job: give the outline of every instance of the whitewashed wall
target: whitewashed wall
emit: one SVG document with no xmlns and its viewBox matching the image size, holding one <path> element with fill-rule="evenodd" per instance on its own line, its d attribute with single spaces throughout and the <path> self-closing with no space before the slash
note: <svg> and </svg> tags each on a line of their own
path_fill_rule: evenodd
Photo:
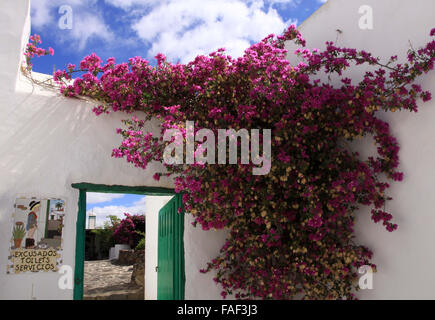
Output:
<svg viewBox="0 0 435 320">
<path fill-rule="evenodd" d="M 358 242 L 371 248 L 374 252 L 374 262 L 378 267 L 378 272 L 374 276 L 373 290 L 362 290 L 356 295 L 361 299 L 435 299 L 433 287 L 435 276 L 433 269 L 435 262 L 435 211 L 434 206 L 435 186 L 435 101 L 419 104 L 420 109 L 417 114 L 404 111 L 382 115 L 390 122 L 392 133 L 397 137 L 401 147 L 400 154 L 400 168 L 405 174 L 403 182 L 393 183 L 389 191 L 394 200 L 388 203 L 385 209 L 394 215 L 394 222 L 399 224 L 398 230 L 392 233 L 387 232 L 382 226 L 371 221 L 369 208 L 363 208 L 357 214 L 356 234 Z M 363 49 L 381 57 L 388 58 L 392 55 L 399 54 L 399 61 L 404 61 L 410 40 L 415 49 L 428 42 L 430 29 L 435 27 L 435 0 L 330 0 L 301 25 L 299 29 L 306 40 L 308 48 L 324 48 L 324 41 L 337 41 L 338 45 Z M 373 9 L 374 25 L 372 30 L 361 30 L 358 23 L 361 16 L 358 11 L 361 5 L 370 5 Z M 435 71 L 421 79 L 420 83 L 435 96 Z M 364 70 L 354 68 L 346 74 L 357 81 Z M 364 155 L 371 154 L 373 147 L 359 146 Z M 336 29 L 342 30 L 342 34 L 337 34 Z M 289 45 L 289 49 L 295 48 Z"/>
<path fill-rule="evenodd" d="M 200 226 L 195 228 L 192 226 L 193 218 L 190 214 L 186 214 L 184 223 L 185 227 L 184 236 L 185 258 L 185 274 L 186 278 L 185 295 L 185 300 L 210 299 L 221 299 L 220 292 L 220 288 L 216 285 L 212 279 L 217 274 L 214 272 L 203 274 L 198 271 L 204 268 L 209 261 L 218 255 L 220 249 L 224 243 L 227 231 L 203 231 Z M 173 197 L 159 196 L 146 196 L 146 233 L 145 264 L 145 300 L 153 300 L 157 299 L 157 273 L 154 268 L 158 265 L 158 216 L 159 210 Z"/>
<path fill-rule="evenodd" d="M 200 269 L 204 269 L 209 261 L 217 256 L 224 243 L 228 231 L 224 230 L 219 230 L 215 231 L 211 230 L 205 231 L 201 229 L 200 225 L 194 228 L 191 223 L 195 220 L 191 215 L 186 215 L 185 218 L 184 244 L 185 248 L 185 272 L 186 278 L 185 295 L 185 299 L 190 300 L 196 300 L 201 299 L 205 300 L 222 299 L 220 295 L 221 288 L 216 285 L 213 279 L 216 275 L 215 271 L 204 274 L 199 272 Z"/>
</svg>

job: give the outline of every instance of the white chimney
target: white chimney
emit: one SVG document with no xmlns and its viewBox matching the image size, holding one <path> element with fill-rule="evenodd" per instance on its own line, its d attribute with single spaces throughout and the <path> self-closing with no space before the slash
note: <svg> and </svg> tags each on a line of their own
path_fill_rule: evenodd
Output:
<svg viewBox="0 0 435 320">
<path fill-rule="evenodd" d="M 88 229 L 95 229 L 96 227 L 96 215 L 94 213 L 90 213 L 88 217 Z"/>
</svg>

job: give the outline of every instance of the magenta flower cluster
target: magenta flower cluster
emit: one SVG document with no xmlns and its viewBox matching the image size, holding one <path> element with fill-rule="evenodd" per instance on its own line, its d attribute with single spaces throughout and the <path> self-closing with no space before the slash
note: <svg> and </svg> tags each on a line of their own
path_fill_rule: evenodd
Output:
<svg viewBox="0 0 435 320">
<path fill-rule="evenodd" d="M 124 213 L 125 218 L 121 220 L 119 224 L 115 229 L 113 233 L 114 240 L 118 244 L 129 244 L 133 249 L 137 245 L 139 241 L 142 236 L 135 231 L 138 231 L 144 234 L 145 230 L 145 215 L 131 215 L 128 213 Z"/>
<path fill-rule="evenodd" d="M 39 35 L 35 34 L 36 35 L 31 35 L 29 39 L 30 41 L 27 45 L 25 50 L 24 55 L 26 59 L 27 67 L 28 70 L 31 70 L 33 65 L 32 66 L 31 59 L 34 58 L 35 56 L 39 57 L 47 55 L 54 55 L 54 49 L 50 47 L 49 49 L 44 49 L 37 46 L 42 43 L 41 39 Z"/>
</svg>

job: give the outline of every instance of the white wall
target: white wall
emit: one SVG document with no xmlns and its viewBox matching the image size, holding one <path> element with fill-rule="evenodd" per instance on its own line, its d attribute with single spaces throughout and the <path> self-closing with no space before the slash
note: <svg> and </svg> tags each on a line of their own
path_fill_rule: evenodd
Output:
<svg viewBox="0 0 435 320">
<path fill-rule="evenodd" d="M 225 241 L 227 231 L 222 230 L 218 231 L 203 231 L 200 226 L 196 227 L 192 227 L 193 217 L 189 214 L 185 214 L 184 231 L 185 267 L 186 284 L 185 285 L 185 300 L 210 299 L 221 299 L 220 292 L 220 288 L 214 283 L 213 278 L 216 274 L 214 271 L 203 275 L 199 270 L 205 268 L 207 263 L 219 254 L 219 251 Z M 157 273 L 155 268 L 158 264 L 158 216 L 159 210 L 173 197 L 169 196 L 146 196 L 146 227 L 145 260 L 145 300 L 153 300 L 157 299 Z"/>
<path fill-rule="evenodd" d="M 223 299 L 220 295 L 221 287 L 216 285 L 213 279 L 216 275 L 215 271 L 204 274 L 199 272 L 200 269 L 204 269 L 210 260 L 218 256 L 219 252 L 225 241 L 228 231 L 226 230 L 219 230 L 215 231 L 211 230 L 206 231 L 202 230 L 201 226 L 193 227 L 192 223 L 194 220 L 192 215 L 186 213 L 185 218 L 184 245 L 185 253 L 185 274 L 186 278 L 185 295 L 185 300 L 202 300 Z"/>
<path fill-rule="evenodd" d="M 157 273 L 155 268 L 158 264 L 158 218 L 159 210 L 174 196 L 146 196 L 145 200 L 146 204 L 146 223 L 145 256 L 145 300 L 157 300 Z"/>
<path fill-rule="evenodd" d="M 12 93 L 15 87 L 19 68 L 19 63 L 22 58 L 22 51 L 20 50 L 28 41 L 30 26 L 30 20 L 28 15 L 30 4 L 28 0 L 23 0 L 21 1 L 1 1 L 0 6 L 0 37 L 2 44 L 0 47 L 0 88 L 4 92 Z M 5 97 L 0 97 L 0 102 L 6 101 Z"/>
<path fill-rule="evenodd" d="M 374 289 L 359 291 L 356 295 L 361 299 L 435 299 L 433 287 L 435 276 L 433 269 L 435 262 L 435 252 L 433 248 L 435 241 L 435 212 L 433 203 L 435 198 L 435 142 L 435 100 L 428 103 L 420 103 L 418 114 L 405 111 L 382 115 L 390 123 L 392 133 L 397 137 L 401 147 L 400 154 L 400 168 L 405 174 L 403 182 L 393 183 L 388 193 L 395 199 L 387 203 L 386 209 L 394 215 L 394 222 L 399 224 L 398 230 L 392 233 L 387 232 L 382 226 L 371 221 L 369 208 L 362 208 L 357 214 L 356 232 L 357 242 L 366 245 L 374 251 L 374 262 L 378 267 L 378 272 L 374 276 Z M 307 42 L 307 48 L 324 48 L 324 41 L 337 41 L 338 45 L 363 49 L 381 57 L 388 59 L 391 55 L 399 54 L 399 61 L 404 61 L 411 40 L 414 49 L 428 43 L 430 29 L 435 27 L 435 1 L 431 0 L 330 0 L 298 28 Z M 374 18 L 374 30 L 360 30 L 358 24 L 360 16 L 358 10 L 361 5 L 369 5 L 373 8 Z M 420 83 L 435 96 L 435 71 L 421 79 Z M 363 70 L 354 68 L 346 73 L 355 80 L 359 79 Z M 364 155 L 369 154 L 371 148 L 361 146 Z M 337 28 L 342 31 L 337 39 Z M 294 47 L 288 44 L 289 49 Z"/>
<path fill-rule="evenodd" d="M 0 1 L 0 42 L 7 45 L 0 46 L 0 148 L 2 152 L 0 156 L 0 299 L 73 299 L 73 290 L 59 290 L 58 285 L 59 273 L 6 274 L 11 236 L 12 211 L 15 199 L 20 196 L 29 197 L 47 197 L 60 198 L 66 201 L 65 227 L 63 236 L 64 242 L 63 263 L 74 268 L 78 191 L 71 187 L 72 183 L 86 182 L 110 185 L 173 187 L 172 182 L 166 178 L 157 182 L 151 177 L 159 164 L 150 165 L 146 171 L 133 167 L 124 160 L 111 158 L 111 151 L 121 143 L 120 137 L 114 130 L 122 125 L 120 120 L 129 116 L 123 113 L 118 113 L 96 117 L 91 111 L 92 106 L 73 99 L 68 99 L 32 86 L 22 75 L 18 75 L 18 63 L 24 49 L 22 39 L 28 39 L 30 31 L 29 0 Z M 156 132 L 154 125 L 149 127 Z"/>
</svg>

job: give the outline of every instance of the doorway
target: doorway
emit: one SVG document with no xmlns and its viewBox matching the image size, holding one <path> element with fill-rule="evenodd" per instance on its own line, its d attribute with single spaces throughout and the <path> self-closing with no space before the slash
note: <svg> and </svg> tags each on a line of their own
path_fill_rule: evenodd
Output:
<svg viewBox="0 0 435 320">
<path fill-rule="evenodd" d="M 83 300 L 144 300 L 145 250 L 145 218 L 148 196 L 131 194 L 115 193 L 101 193 L 87 192 L 86 197 L 87 202 L 86 215 L 86 229 L 83 296 Z M 160 196 L 157 198 L 168 198 Z"/>
<path fill-rule="evenodd" d="M 158 241 L 157 245 L 158 249 L 158 265 L 154 267 L 157 274 L 157 299 L 161 300 L 184 299 L 185 274 L 184 269 L 184 245 L 183 241 L 184 227 L 184 213 L 181 194 L 176 194 L 173 189 L 157 187 L 134 187 L 114 185 L 111 186 L 105 185 L 85 183 L 72 184 L 72 187 L 79 190 L 78 214 L 76 229 L 76 246 L 75 261 L 74 284 L 74 300 L 83 300 L 85 252 L 86 232 L 86 197 L 88 192 L 107 193 L 132 194 L 150 196 L 172 196 L 172 199 L 159 211 L 158 218 Z"/>
</svg>

